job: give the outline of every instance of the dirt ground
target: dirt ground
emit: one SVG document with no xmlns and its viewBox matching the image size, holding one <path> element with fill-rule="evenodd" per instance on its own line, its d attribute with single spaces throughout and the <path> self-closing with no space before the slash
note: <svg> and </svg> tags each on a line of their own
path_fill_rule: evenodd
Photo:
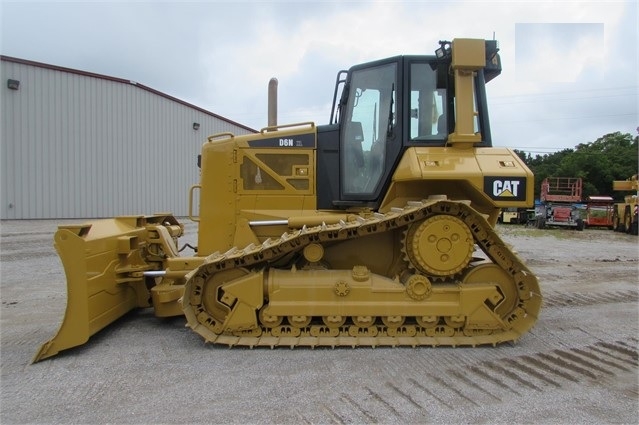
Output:
<svg viewBox="0 0 639 425">
<path fill-rule="evenodd" d="M 205 345 L 200 337 L 184 326 L 184 318 L 157 320 L 149 309 L 133 312 L 91 338 L 87 344 L 36 364 L 30 362 L 40 344 L 53 337 L 62 319 L 66 303 L 65 276 L 51 243 L 58 221 L 5 221 L 1 223 L 0 346 L 0 423 L 342 423 L 639 423 L 639 303 L 638 276 L 639 254 L 637 237 L 604 230 L 535 229 L 517 225 L 500 225 L 497 230 L 539 278 L 544 301 L 537 326 L 516 344 L 477 348 L 242 349 Z M 195 226 L 189 223 L 187 230 L 194 239 Z"/>
</svg>

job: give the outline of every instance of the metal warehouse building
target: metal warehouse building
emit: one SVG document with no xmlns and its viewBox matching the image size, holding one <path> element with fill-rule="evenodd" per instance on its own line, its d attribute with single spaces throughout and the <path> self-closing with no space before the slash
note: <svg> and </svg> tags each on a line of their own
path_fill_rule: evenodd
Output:
<svg viewBox="0 0 639 425">
<path fill-rule="evenodd" d="M 254 130 L 205 110 L 132 81 L 4 56 L 0 56 L 1 60 L 1 193 L 1 219 L 87 218 L 167 212 L 180 216 L 188 215 L 188 189 L 198 182 L 197 156 L 208 135 L 225 132 L 244 135 Z"/>
</svg>

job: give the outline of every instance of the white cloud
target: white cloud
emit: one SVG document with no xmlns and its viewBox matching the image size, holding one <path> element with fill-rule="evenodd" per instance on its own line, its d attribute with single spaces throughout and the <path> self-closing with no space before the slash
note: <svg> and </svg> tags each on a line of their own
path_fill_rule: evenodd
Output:
<svg viewBox="0 0 639 425">
<path fill-rule="evenodd" d="M 571 147 L 581 142 L 594 140 L 609 131 L 633 131 L 637 126 L 637 2 L 527 1 L 400 1 L 230 2 L 210 1 L 188 2 L 42 2 L 5 2 L 1 3 L 2 54 L 134 80 L 255 128 L 265 125 L 267 85 L 272 76 L 279 78 L 280 122 L 313 120 L 319 124 L 328 123 L 336 73 L 357 63 L 402 54 L 432 54 L 439 40 L 460 37 L 491 38 L 494 31 L 500 44 L 503 74 L 488 85 L 494 143 L 521 148 L 540 145 Z M 516 41 L 516 24 L 603 24 L 603 44 L 599 32 L 592 39 L 574 39 L 570 49 L 557 50 L 562 38 L 551 39 L 549 45 L 534 39 L 525 65 L 517 59 L 521 46 Z M 569 83 L 517 78 L 522 72 L 548 76 L 548 69 L 535 69 L 546 61 L 559 64 L 553 72 Z"/>
<path fill-rule="evenodd" d="M 587 76 L 591 78 L 601 79 L 603 75 L 604 43 L 604 23 L 539 23 L 527 24 L 516 24 L 516 62 L 518 79 L 524 81 L 557 82 L 574 82 Z"/>
</svg>

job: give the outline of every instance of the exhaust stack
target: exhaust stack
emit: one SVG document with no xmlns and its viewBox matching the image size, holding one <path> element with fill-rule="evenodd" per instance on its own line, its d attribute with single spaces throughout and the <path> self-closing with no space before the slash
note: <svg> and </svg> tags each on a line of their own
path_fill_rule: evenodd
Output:
<svg viewBox="0 0 639 425">
<path fill-rule="evenodd" d="M 270 79 L 268 87 L 268 127 L 273 127 L 277 126 L 277 100 L 278 82 L 277 78 L 274 77 Z"/>
</svg>

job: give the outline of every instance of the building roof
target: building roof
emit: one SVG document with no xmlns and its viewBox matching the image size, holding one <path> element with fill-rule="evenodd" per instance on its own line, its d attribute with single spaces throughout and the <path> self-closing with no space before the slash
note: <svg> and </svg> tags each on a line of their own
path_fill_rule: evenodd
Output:
<svg viewBox="0 0 639 425">
<path fill-rule="evenodd" d="M 256 130 L 247 126 L 234 121 L 209 111 L 187 102 L 134 81 L 75 69 L 58 66 L 34 61 L 28 60 L 2 55 L 0 55 L 0 60 L 15 63 L 27 65 L 58 71 L 116 82 L 135 86 L 141 89 L 181 104 L 218 119 L 224 121 L 252 132 L 257 132 Z"/>
</svg>

